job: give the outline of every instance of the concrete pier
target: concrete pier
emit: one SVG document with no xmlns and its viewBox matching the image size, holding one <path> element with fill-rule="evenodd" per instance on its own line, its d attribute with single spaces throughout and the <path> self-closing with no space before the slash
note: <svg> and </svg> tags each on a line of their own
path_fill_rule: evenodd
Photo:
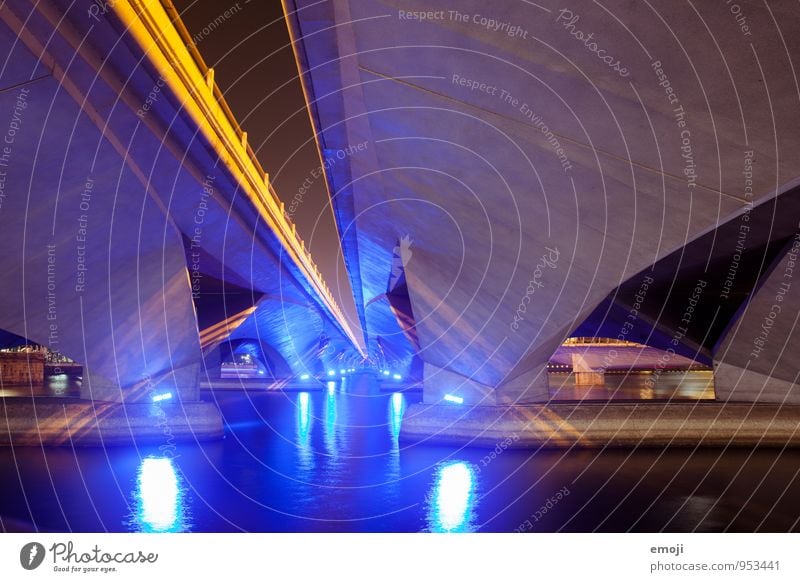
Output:
<svg viewBox="0 0 800 582">
<path fill-rule="evenodd" d="M 223 421 L 217 409 L 211 402 L 188 402 L 164 405 L 157 403 L 117 403 L 61 398 L 0 398 L 0 446 L 43 446 L 110 446 L 140 444 L 158 445 L 166 450 L 181 442 L 194 442 L 221 438 L 223 434 Z"/>
<path fill-rule="evenodd" d="M 792 405 L 702 402 L 690 403 L 643 402 L 609 404 L 604 402 L 513 406 L 490 406 L 470 407 L 418 404 L 410 406 L 405 415 L 400 435 L 401 439 L 429 444 L 513 448 L 539 448 L 664 447 L 725 446 L 748 447 L 757 446 L 800 447 L 800 406 Z"/>
<path fill-rule="evenodd" d="M 583 354 L 572 353 L 572 362 L 573 372 L 575 376 L 575 381 L 577 385 L 595 385 L 604 383 L 604 369 L 591 366 Z"/>
</svg>

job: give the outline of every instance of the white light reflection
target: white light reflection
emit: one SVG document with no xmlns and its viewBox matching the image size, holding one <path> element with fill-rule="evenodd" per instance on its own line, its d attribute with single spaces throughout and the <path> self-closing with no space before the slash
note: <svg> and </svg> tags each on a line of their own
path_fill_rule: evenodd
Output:
<svg viewBox="0 0 800 582">
<path fill-rule="evenodd" d="M 309 392 L 301 392 L 298 394 L 297 407 L 297 415 L 296 424 L 299 453 L 299 460 L 303 470 L 309 470 L 313 469 L 314 463 L 313 453 L 310 446 L 310 436 L 312 419 L 311 402 Z"/>
<path fill-rule="evenodd" d="M 137 488 L 134 494 L 135 498 L 135 521 L 136 529 L 145 533 L 181 532 L 186 530 L 186 520 L 184 504 L 184 493 L 171 458 L 163 457 L 149 457 L 143 459 L 138 471 L 137 480 Z"/>
<path fill-rule="evenodd" d="M 402 419 L 406 407 L 405 404 L 405 397 L 401 392 L 396 392 L 392 394 L 389 405 L 389 425 L 390 431 L 393 441 L 397 441 L 399 436 Z"/>
<path fill-rule="evenodd" d="M 437 470 L 433 487 L 429 499 L 428 523 L 432 532 L 464 532 L 473 531 L 473 527 L 475 496 L 475 474 L 473 468 L 466 462 L 458 461 L 441 465 Z"/>
<path fill-rule="evenodd" d="M 309 393 L 305 392 L 301 392 L 298 396 L 298 419 L 297 417 L 298 435 L 301 445 L 302 446 L 307 446 L 311 423 L 310 406 L 310 400 Z"/>
<path fill-rule="evenodd" d="M 337 410 L 337 401 L 335 391 L 336 382 L 328 382 L 326 400 L 325 404 L 324 429 L 323 437 L 327 453 L 333 457 L 338 453 L 335 440 L 336 434 Z"/>
<path fill-rule="evenodd" d="M 67 391 L 69 387 L 69 376 L 64 373 L 50 376 L 48 381 L 50 390 L 56 395 L 64 395 Z"/>
</svg>

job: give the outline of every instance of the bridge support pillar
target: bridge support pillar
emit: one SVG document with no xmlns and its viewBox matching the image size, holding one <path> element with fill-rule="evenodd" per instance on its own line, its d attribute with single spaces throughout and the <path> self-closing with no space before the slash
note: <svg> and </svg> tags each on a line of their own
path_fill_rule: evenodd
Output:
<svg viewBox="0 0 800 582">
<path fill-rule="evenodd" d="M 590 366 L 585 357 L 581 354 L 571 353 L 573 373 L 575 380 L 575 384 L 581 386 L 596 385 L 600 385 L 604 384 L 604 370 L 600 368 L 594 368 Z"/>
<path fill-rule="evenodd" d="M 800 391 L 797 387 L 800 364 L 800 332 L 798 328 L 798 314 L 800 310 L 800 285 L 791 283 L 800 250 L 800 233 L 790 240 L 768 269 L 715 348 L 713 353 L 715 394 L 717 400 L 723 402 L 731 401 L 786 404 L 800 404 Z"/>
<path fill-rule="evenodd" d="M 425 362 L 423 366 L 423 401 L 427 404 L 437 404 L 451 402 L 458 402 L 470 405 L 494 405 L 498 402 L 495 388 L 479 382 L 472 378 L 464 376 L 444 368 Z"/>
<path fill-rule="evenodd" d="M 156 378 L 146 377 L 133 386 L 121 386 L 117 383 L 105 377 L 85 368 L 81 388 L 81 398 L 109 402 L 128 402 L 151 401 L 159 396 L 167 400 L 178 400 L 182 402 L 191 402 L 200 400 L 199 383 L 199 376 L 201 364 L 198 362 L 167 372 Z"/>
<path fill-rule="evenodd" d="M 478 406 L 489 406 L 547 402 L 550 398 L 546 363 L 535 366 L 522 373 L 495 386 L 485 384 L 473 378 L 424 362 L 424 373 L 423 402 L 427 404 L 456 403 Z"/>
</svg>

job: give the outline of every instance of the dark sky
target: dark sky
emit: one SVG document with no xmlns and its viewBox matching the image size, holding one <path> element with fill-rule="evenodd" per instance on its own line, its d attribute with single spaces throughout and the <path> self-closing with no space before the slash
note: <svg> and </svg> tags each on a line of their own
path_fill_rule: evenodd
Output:
<svg viewBox="0 0 800 582">
<path fill-rule="evenodd" d="M 216 81 L 239 123 L 248 134 L 248 140 L 265 170 L 269 173 L 276 192 L 288 208 L 301 185 L 320 164 L 280 0 L 242 0 L 235 2 L 212 0 L 173 0 L 207 65 L 214 68 Z M 338 236 L 324 180 L 315 181 L 309 192 L 305 193 L 293 218 L 301 235 L 357 335 L 360 331 L 349 281 L 342 261 Z"/>
</svg>

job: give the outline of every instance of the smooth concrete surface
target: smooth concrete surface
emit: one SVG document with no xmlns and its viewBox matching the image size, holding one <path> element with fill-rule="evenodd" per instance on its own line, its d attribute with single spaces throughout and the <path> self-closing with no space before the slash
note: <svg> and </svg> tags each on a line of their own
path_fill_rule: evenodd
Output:
<svg viewBox="0 0 800 582">
<path fill-rule="evenodd" d="M 423 443 L 494 448 L 581 448 L 663 446 L 689 447 L 700 446 L 781 446 L 800 447 L 800 406 L 783 406 L 767 404 L 697 402 L 693 403 L 616 403 L 595 403 L 506 406 L 411 405 L 405 413 L 400 434 L 401 439 Z"/>
<path fill-rule="evenodd" d="M 492 405 L 497 404 L 497 397 L 496 392 L 492 386 L 482 384 L 474 379 L 460 375 L 450 370 L 440 368 L 427 362 L 424 365 L 423 397 L 425 404 L 437 404 L 447 395 L 459 397 L 468 405 Z"/>
<path fill-rule="evenodd" d="M 796 383 L 723 362 L 715 364 L 714 370 L 715 398 L 723 403 L 731 400 L 737 401 L 768 402 L 782 404 L 800 404 L 800 397 Z"/>
<path fill-rule="evenodd" d="M 176 442 L 193 442 L 222 438 L 224 429 L 221 414 L 214 404 L 207 402 L 195 402 L 168 404 L 152 403 L 135 403 L 120 404 L 76 399 L 36 398 L 2 398 L 0 402 L 0 446 L 111 446 L 141 444 L 159 445 L 164 450 L 171 448 Z"/>
<path fill-rule="evenodd" d="M 753 401 L 800 404 L 800 390 L 796 387 L 800 373 L 800 283 L 797 279 L 800 253 L 800 232 L 788 241 L 754 291 L 741 308 L 737 317 L 714 350 L 715 387 L 718 400 L 749 400 Z"/>
</svg>

